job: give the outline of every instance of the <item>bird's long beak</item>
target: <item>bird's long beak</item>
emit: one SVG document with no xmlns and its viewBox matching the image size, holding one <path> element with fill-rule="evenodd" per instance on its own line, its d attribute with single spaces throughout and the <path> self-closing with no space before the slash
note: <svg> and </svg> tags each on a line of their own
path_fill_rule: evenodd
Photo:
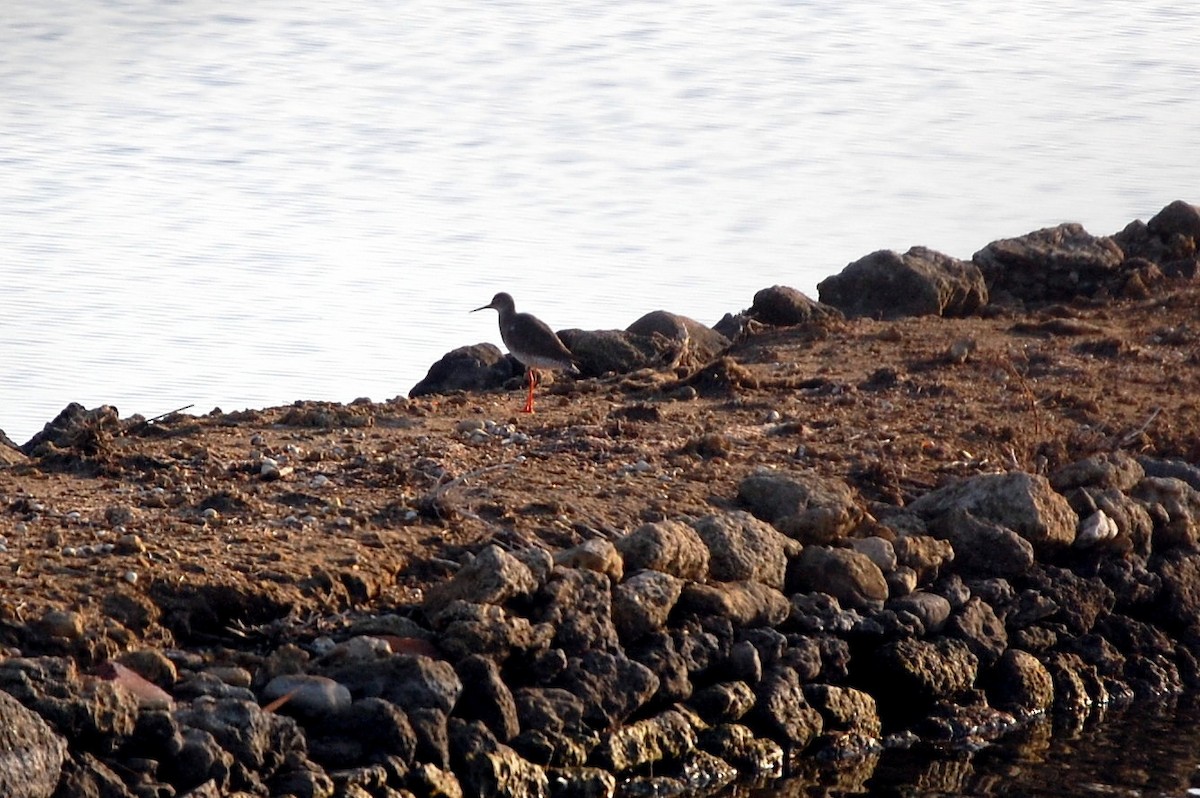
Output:
<svg viewBox="0 0 1200 798">
<path fill-rule="evenodd" d="M 486 309 L 492 309 L 492 306 L 493 305 L 489 304 L 475 309 L 469 312 L 475 312 Z"/>
</svg>

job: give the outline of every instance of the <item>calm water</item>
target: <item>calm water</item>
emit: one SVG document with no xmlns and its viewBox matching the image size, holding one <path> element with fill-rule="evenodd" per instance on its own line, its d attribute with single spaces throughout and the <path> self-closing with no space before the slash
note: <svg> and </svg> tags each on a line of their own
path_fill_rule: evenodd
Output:
<svg viewBox="0 0 1200 798">
<path fill-rule="evenodd" d="M 752 793 L 755 798 L 823 798 L 828 796 L 875 795 L 902 798 L 934 798 L 938 796 L 975 796 L 979 798 L 1039 798 L 1105 796 L 1128 798 L 1179 798 L 1200 796 L 1200 706 L 1195 696 L 1165 703 L 1143 702 L 1121 709 L 1096 709 L 1090 717 L 1069 720 L 1044 718 L 976 752 L 947 752 L 937 755 L 912 751 L 888 751 L 880 757 L 805 774 L 783 784 Z"/>
<path fill-rule="evenodd" d="M 965 258 L 990 240 L 1073 219 L 1107 234 L 1179 197 L 1200 202 L 1200 125 L 1195 124 L 1195 89 L 1200 83 L 1199 11 L 1168 2 L 981 3 L 791 0 L 581 0 L 577 2 L 395 2 L 42 0 L 8 4 L 0 19 L 0 427 L 23 442 L 70 400 L 151 415 L 190 403 L 200 412 L 319 398 L 337 400 L 405 394 L 439 355 L 459 345 L 498 340 L 494 315 L 466 313 L 503 289 L 555 327 L 622 328 L 649 309 L 666 308 L 710 323 L 749 304 L 756 289 L 780 282 L 806 290 L 869 251 L 923 244 Z"/>
</svg>

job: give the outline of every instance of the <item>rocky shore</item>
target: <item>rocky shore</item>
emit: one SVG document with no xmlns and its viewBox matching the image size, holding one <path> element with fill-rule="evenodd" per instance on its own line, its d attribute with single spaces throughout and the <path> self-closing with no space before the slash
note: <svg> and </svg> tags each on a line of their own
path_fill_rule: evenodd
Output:
<svg viewBox="0 0 1200 798">
<path fill-rule="evenodd" d="M 989 244 L 965 262 L 923 248 L 871 254 L 821 283 L 819 303 L 783 285 L 765 289 L 712 329 L 673 313 L 654 312 L 621 331 L 561 331 L 583 374 L 546 385 L 536 416 L 516 415 L 521 366 L 487 343 L 450 351 L 407 398 L 146 419 L 72 405 L 24 446 L 0 438 L 0 796 L 109 798 L 702 795 L 820 764 L 853 771 L 860 786 L 882 750 L 979 745 L 1048 713 L 1081 718 L 1098 705 L 1153 701 L 1200 686 L 1200 259 L 1200 209 L 1179 201 L 1109 237 L 1068 224 Z"/>
</svg>

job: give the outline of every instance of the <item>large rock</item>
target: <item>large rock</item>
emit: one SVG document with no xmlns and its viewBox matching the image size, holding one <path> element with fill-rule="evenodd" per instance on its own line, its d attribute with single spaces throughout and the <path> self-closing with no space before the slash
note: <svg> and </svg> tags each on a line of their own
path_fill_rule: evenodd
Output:
<svg viewBox="0 0 1200 798">
<path fill-rule="evenodd" d="M 879 718 L 875 699 L 867 693 L 853 688 L 835 686 L 824 684 L 805 685 L 804 694 L 809 704 L 819 711 L 823 719 L 823 725 L 826 732 L 832 731 L 850 733 L 875 738 L 881 734 L 881 723 Z"/>
<path fill-rule="evenodd" d="M 1035 556 L 1032 544 L 1012 530 L 996 522 L 979 518 L 960 508 L 954 508 L 932 520 L 928 527 L 932 534 L 948 541 L 954 550 L 955 571 L 965 576 L 1010 578 L 1021 575 L 1034 565 Z"/>
<path fill-rule="evenodd" d="M 804 543 L 832 543 L 844 537 L 863 518 L 863 511 L 857 504 L 854 491 L 844 482 L 834 478 L 824 477 L 813 471 L 786 473 L 761 471 L 742 479 L 738 490 L 739 500 L 757 517 L 770 523 L 783 533 Z"/>
<path fill-rule="evenodd" d="M 1008 647 L 1008 640 L 1006 628 L 991 606 L 978 597 L 973 596 L 950 618 L 946 628 L 946 635 L 963 640 L 971 651 L 979 660 L 981 667 L 989 667 L 998 660 Z"/>
<path fill-rule="evenodd" d="M 659 688 L 659 679 L 649 668 L 622 655 L 595 651 L 570 660 L 566 669 L 557 679 L 557 684 L 579 698 L 584 706 L 584 720 L 600 728 L 616 728 L 635 712 L 646 704 Z"/>
<path fill-rule="evenodd" d="M 1061 467 L 1049 476 L 1051 485 L 1055 490 L 1064 493 L 1073 488 L 1091 487 L 1105 489 L 1114 489 L 1124 492 L 1130 491 L 1146 474 L 1144 467 L 1133 457 L 1120 451 L 1092 455 Z"/>
<path fill-rule="evenodd" d="M 1078 518 L 1066 499 L 1052 489 L 1045 477 L 1019 472 L 1000 474 L 983 474 L 959 481 L 922 496 L 910 504 L 908 509 L 931 522 L 939 517 L 957 510 L 962 510 L 980 518 L 989 520 L 1013 530 L 1030 542 L 1036 551 L 1054 553 L 1074 543 Z"/>
<path fill-rule="evenodd" d="M 985 683 L 989 702 L 997 708 L 1019 715 L 1026 715 L 1048 710 L 1054 703 L 1054 684 L 1050 673 L 1042 663 L 1030 653 L 1017 649 L 1007 649 L 989 673 Z"/>
<path fill-rule="evenodd" d="M 322 673 L 347 687 L 354 698 L 381 697 L 409 711 L 414 708 L 432 708 L 447 714 L 453 709 L 463 690 L 462 682 L 450 663 L 421 655 L 399 654 L 380 661 L 335 664 L 321 669 Z"/>
<path fill-rule="evenodd" d="M 612 607 L 613 621 L 621 638 L 626 641 L 631 641 L 662 628 L 679 598 L 684 586 L 683 581 L 671 575 L 646 569 L 635 574 L 614 589 L 612 595 Z"/>
<path fill-rule="evenodd" d="M 673 368 L 681 362 L 690 351 L 691 337 L 683 340 L 669 338 L 655 330 L 648 334 L 639 334 L 631 331 L 566 329 L 558 332 L 559 337 L 577 359 L 581 373 L 586 376 L 598 376 L 609 373 L 626 374 L 645 368 L 664 369 Z"/>
<path fill-rule="evenodd" d="M 515 360 L 501 352 L 494 344 L 483 343 L 452 350 L 431 366 L 426 376 L 410 390 L 409 397 L 415 397 L 463 390 L 472 391 L 498 388 L 522 371 Z"/>
<path fill-rule="evenodd" d="M 952 700 L 973 686 L 978 671 L 978 660 L 963 642 L 943 638 L 932 641 L 902 638 L 884 644 L 861 662 L 855 664 L 858 677 L 879 702 L 881 711 L 903 716 L 921 713 L 937 700 Z"/>
<path fill-rule="evenodd" d="M 464 687 L 455 714 L 468 720 L 477 720 L 483 723 L 499 741 L 507 743 L 520 733 L 516 703 L 512 693 L 501 677 L 500 670 L 493 660 L 478 655 L 471 655 L 458 664 L 457 670 Z"/>
<path fill-rule="evenodd" d="M 494 544 L 486 547 L 476 555 L 472 561 L 457 572 L 450 580 L 434 585 L 427 591 L 424 603 L 426 614 L 433 617 L 452 602 L 456 600 L 485 604 L 502 604 L 510 598 L 531 595 L 538 587 L 537 580 L 527 566 Z"/>
<path fill-rule="evenodd" d="M 645 524 L 617 540 L 615 544 L 624 559 L 626 567 L 631 571 L 642 569 L 659 571 L 683 579 L 701 581 L 708 579 L 710 554 L 706 544 L 692 527 L 680 521 L 668 520 Z"/>
<path fill-rule="evenodd" d="M 789 552 L 794 552 L 799 546 L 771 526 L 744 512 L 736 512 L 706 516 L 691 524 L 710 551 L 709 573 L 712 579 L 729 582 L 745 580 L 757 581 L 778 589 L 784 586 Z"/>
<path fill-rule="evenodd" d="M 66 752 L 66 742 L 35 713 L 25 707 L 8 693 L 0 691 L 0 795 L 16 798 L 47 798 L 53 794 L 60 778 Z"/>
<path fill-rule="evenodd" d="M 808 705 L 796 670 L 786 666 L 776 666 L 766 673 L 756 690 L 756 705 L 748 717 L 750 724 L 781 744 L 798 752 L 811 743 L 823 731 L 823 722 L 820 713 Z"/>
<path fill-rule="evenodd" d="M 843 314 L 832 306 L 816 302 L 798 290 L 787 286 L 776 285 L 759 291 L 755 294 L 752 305 L 746 315 L 760 323 L 773 326 L 790 326 L 816 322 L 826 322 L 843 319 Z"/>
<path fill-rule="evenodd" d="M 1154 522 L 1153 547 L 1155 551 L 1165 550 L 1176 547 L 1195 548 L 1200 537 L 1200 492 L 1183 480 L 1171 477 L 1146 477 L 1133 489 L 1132 496 L 1145 504 Z"/>
<path fill-rule="evenodd" d="M 820 546 L 807 546 L 798 558 L 794 560 L 788 574 L 788 592 L 821 592 L 833 597 L 843 606 L 860 609 L 876 609 L 881 607 L 888 596 L 887 582 L 878 566 L 866 556 L 851 549 L 837 549 Z"/>
<path fill-rule="evenodd" d="M 6 692 L 50 723 L 57 732 L 76 744 L 86 746 L 99 753 L 107 753 L 133 733 L 139 712 L 138 699 L 134 693 L 106 680 L 83 680 L 72 660 L 53 657 L 25 658 L 0 659 L 0 691 Z"/>
<path fill-rule="evenodd" d="M 1112 238 L 1091 236 L 1080 224 L 1069 223 L 1040 230 L 1016 238 L 994 241 L 975 254 L 973 259 L 981 271 L 994 300 L 1002 296 L 1032 303 L 1068 301 L 1077 296 L 1091 296 L 1103 289 L 1115 287 L 1125 255 Z"/>
<path fill-rule="evenodd" d="M 581 655 L 589 651 L 614 650 L 618 647 L 618 634 L 612 619 L 612 594 L 610 581 L 605 575 L 586 569 L 561 569 L 556 569 L 553 576 L 539 595 L 535 620 L 551 625 L 555 630 L 554 645 L 570 655 Z"/>
<path fill-rule="evenodd" d="M 902 255 L 890 250 L 880 250 L 850 264 L 839 274 L 827 278 L 817 285 L 821 301 L 837 308 L 847 315 L 889 318 L 926 315 L 959 316 L 971 315 L 988 302 L 988 290 L 979 268 L 973 263 L 965 262 L 920 246 L 911 248 Z"/>
<path fill-rule="evenodd" d="M 695 748 L 697 739 L 695 730 L 684 714 L 674 710 L 669 710 L 656 716 L 625 726 L 605 736 L 597 752 L 601 764 L 612 771 L 619 772 L 665 760 L 677 758 Z"/>
<path fill-rule="evenodd" d="M 703 617 L 707 616 L 728 618 L 733 625 L 740 628 L 777 625 L 787 619 L 791 611 L 791 605 L 787 597 L 775 588 L 753 581 L 736 582 L 690 583 L 684 589 L 679 602 L 680 611 Z"/>
<path fill-rule="evenodd" d="M 626 328 L 626 333 L 653 338 L 660 337 L 676 345 L 678 353 L 668 365 L 672 368 L 682 368 L 693 370 L 714 359 L 729 346 L 730 340 L 712 328 L 690 318 L 658 309 L 645 315 Z"/>
</svg>

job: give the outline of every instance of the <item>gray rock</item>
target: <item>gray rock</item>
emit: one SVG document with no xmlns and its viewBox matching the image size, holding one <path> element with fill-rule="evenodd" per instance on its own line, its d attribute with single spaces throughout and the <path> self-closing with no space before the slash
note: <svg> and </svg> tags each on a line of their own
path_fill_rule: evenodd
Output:
<svg viewBox="0 0 1200 798">
<path fill-rule="evenodd" d="M 1200 468 L 1184 461 L 1176 459 L 1168 459 L 1139 456 L 1137 461 L 1144 471 L 1144 476 L 1153 477 L 1168 477 L 1182 480 L 1200 491 Z"/>
<path fill-rule="evenodd" d="M 684 701 L 691 696 L 693 689 L 690 677 L 688 661 L 677 647 L 673 636 L 664 629 L 645 636 L 626 646 L 626 653 L 632 659 L 648 668 L 658 678 L 659 686 L 652 700 L 662 704 Z"/>
<path fill-rule="evenodd" d="M 897 611 L 909 612 L 920 620 L 927 634 L 933 635 L 941 632 L 950 616 L 951 610 L 950 602 L 943 596 L 923 591 L 918 591 L 905 596 L 891 600 L 888 604 L 888 608 Z"/>
<path fill-rule="evenodd" d="M 714 794 L 734 782 L 739 774 L 737 769 L 721 758 L 700 750 L 691 750 L 682 756 L 678 765 L 679 777 L 686 789 L 695 794 Z"/>
<path fill-rule="evenodd" d="M 1051 486 L 1056 490 L 1064 493 L 1072 488 L 1091 487 L 1129 492 L 1146 474 L 1142 465 L 1130 455 L 1120 451 L 1092 455 L 1075 462 L 1063 466 L 1050 475 Z"/>
<path fill-rule="evenodd" d="M 528 596 L 537 589 L 538 583 L 528 567 L 496 545 L 488 545 L 472 561 L 461 569 L 448 581 L 435 585 L 428 590 L 423 604 L 426 614 L 432 618 L 453 601 L 460 600 L 471 603 L 500 604 L 516 596 Z"/>
<path fill-rule="evenodd" d="M 616 777 L 602 768 L 594 767 L 566 767 L 549 770 L 553 798 L 609 798 L 616 794 L 617 782 Z"/>
<path fill-rule="evenodd" d="M 738 724 L 721 724 L 698 732 L 698 745 L 704 750 L 734 765 L 745 773 L 777 777 L 782 775 L 785 754 L 782 747 L 774 740 L 757 737 L 749 727 Z"/>
<path fill-rule="evenodd" d="M 635 712 L 646 704 L 659 688 L 659 679 L 649 668 L 627 657 L 606 652 L 593 651 L 570 660 L 566 669 L 558 678 L 558 685 L 577 696 L 584 705 L 584 718 L 589 724 L 606 729 L 616 728 Z"/>
<path fill-rule="evenodd" d="M 851 538 L 846 541 L 853 550 L 865 555 L 875 563 L 886 576 L 895 570 L 899 564 L 893 542 L 881 537 L 871 536 L 863 538 Z"/>
<path fill-rule="evenodd" d="M 850 264 L 839 274 L 829 277 L 818 284 L 820 299 L 852 317 L 859 316 L 890 318 L 927 315 L 964 316 L 974 313 L 988 301 L 988 289 L 980 269 L 973 263 L 962 261 L 918 245 L 902 255 L 890 250 L 877 251 Z"/>
<path fill-rule="evenodd" d="M 210 782 L 216 789 L 214 795 L 223 795 L 228 791 L 231 774 L 236 763 L 232 754 L 222 748 L 212 733 L 198 728 L 188 728 L 183 731 L 181 749 L 174 758 L 164 761 L 161 776 L 177 787 L 184 795 L 190 795 L 188 791 Z"/>
<path fill-rule="evenodd" d="M 262 700 L 269 703 L 290 694 L 287 701 L 280 709 L 287 714 L 293 714 L 306 718 L 314 719 L 331 716 L 349 707 L 352 701 L 349 689 L 343 685 L 327 677 L 308 674 L 289 674 L 273 677 L 262 690 Z"/>
<path fill-rule="evenodd" d="M 616 547 L 612 542 L 602 538 L 592 538 L 553 556 L 555 564 L 566 568 L 587 569 L 606 575 L 615 584 L 623 580 L 625 568 L 622 556 Z"/>
<path fill-rule="evenodd" d="M 918 585 L 918 576 L 915 570 L 906 566 L 899 566 L 894 570 L 885 574 L 889 595 L 895 597 L 907 595 L 915 591 Z"/>
<path fill-rule="evenodd" d="M 982 273 L 994 300 L 1000 295 L 1026 302 L 1048 302 L 1067 301 L 1078 296 L 1091 296 L 1110 286 L 1116 289 L 1124 254 L 1112 238 L 1091 236 L 1080 224 L 1069 223 L 1033 232 L 1017 238 L 994 241 L 972 256 Z"/>
<path fill-rule="evenodd" d="M 1178 547 L 1194 548 L 1200 538 L 1200 492 L 1182 480 L 1169 477 L 1146 477 L 1132 490 L 1132 496 L 1145 504 L 1154 523 L 1153 548 L 1157 551 Z"/>
<path fill-rule="evenodd" d="M 657 336 L 676 343 L 679 353 L 669 365 L 670 368 L 682 368 L 693 370 L 711 361 L 729 346 L 730 340 L 716 330 L 687 317 L 660 310 L 647 313 L 625 329 L 627 333 L 653 338 Z"/>
<path fill-rule="evenodd" d="M 613 589 L 612 596 L 612 608 L 613 622 L 622 640 L 631 641 L 662 628 L 680 596 L 684 584 L 682 580 L 659 571 L 645 570 L 637 573 Z"/>
<path fill-rule="evenodd" d="M 494 661 L 479 655 L 471 655 L 458 663 L 457 670 L 464 686 L 455 713 L 466 720 L 477 720 L 483 723 L 499 741 L 507 743 L 513 739 L 520 731 L 516 704 L 512 693 L 501 677 L 499 668 Z"/>
<path fill-rule="evenodd" d="M 776 285 L 759 291 L 755 294 L 752 305 L 747 314 L 751 318 L 760 323 L 773 326 L 790 326 L 816 322 L 828 322 L 844 318 L 842 313 L 834 307 L 816 302 L 801 292 L 791 287 Z"/>
<path fill-rule="evenodd" d="M 1007 648 L 1008 644 L 1007 630 L 991 606 L 977 597 L 972 597 L 966 603 L 949 621 L 945 630 L 947 635 L 962 640 L 979 660 L 981 667 L 989 667 L 997 661 Z"/>
<path fill-rule="evenodd" d="M 863 609 L 879 608 L 887 598 L 887 583 L 879 567 L 866 556 L 850 549 L 833 549 L 822 546 L 807 546 L 798 558 L 794 560 L 788 574 L 788 592 L 821 592 L 834 597 L 838 603 L 847 607 Z"/>
<path fill-rule="evenodd" d="M 14 798 L 47 798 L 54 793 L 62 772 L 66 751 L 66 742 L 50 728 L 40 716 L 25 707 L 6 692 L 0 692 L 0 794 Z"/>
<path fill-rule="evenodd" d="M 1017 649 L 1007 649 L 991 670 L 986 681 L 986 690 L 989 702 L 997 708 L 1022 716 L 1033 714 L 1047 710 L 1054 704 L 1054 685 L 1051 675 L 1044 665 L 1030 653 Z"/>
<path fill-rule="evenodd" d="M 1162 558 L 1155 564 L 1154 569 L 1162 579 L 1162 588 L 1159 612 L 1163 621 L 1182 628 L 1194 627 L 1196 620 L 1200 615 L 1200 554 L 1175 552 L 1171 556 Z"/>
<path fill-rule="evenodd" d="M 798 752 L 805 748 L 822 732 L 823 722 L 820 713 L 807 704 L 796 670 L 785 666 L 775 666 L 768 671 L 756 689 L 756 705 L 748 717 L 750 724 L 785 746 Z"/>
<path fill-rule="evenodd" d="M 618 635 L 612 619 L 612 597 L 610 579 L 596 571 L 559 568 L 540 593 L 540 600 L 535 612 L 535 620 L 548 624 L 555 630 L 553 645 L 572 655 L 581 655 L 590 651 L 618 649 Z"/>
<path fill-rule="evenodd" d="M 711 724 L 733 722 L 743 717 L 753 707 L 755 700 L 754 690 L 745 682 L 739 681 L 716 683 L 694 693 L 687 703 L 705 722 Z"/>
<path fill-rule="evenodd" d="M 712 579 L 725 582 L 756 581 L 781 590 L 786 576 L 788 552 L 796 545 L 771 526 L 744 512 L 736 511 L 729 513 L 705 516 L 692 524 L 710 552 L 709 572 Z"/>
<path fill-rule="evenodd" d="M 627 771 L 639 766 L 676 758 L 696 747 L 696 732 L 684 714 L 674 710 L 669 710 L 655 716 L 620 728 L 605 737 L 596 753 L 600 764 L 615 772 Z"/>
<path fill-rule="evenodd" d="M 504 608 L 493 605 L 473 604 L 454 602 L 438 615 L 441 626 L 438 647 L 449 659 L 456 662 L 472 654 L 484 654 L 502 663 L 513 653 L 533 654 L 547 649 L 554 637 L 555 629 L 550 623 L 533 624 L 526 618 L 507 612 Z"/>
<path fill-rule="evenodd" d="M 642 335 L 620 330 L 594 330 L 568 329 L 557 332 L 558 336 L 574 355 L 584 376 L 598 376 L 606 374 L 627 374 L 646 368 L 670 368 L 683 357 L 686 348 L 684 342 L 668 339 L 660 335 Z"/>
<path fill-rule="evenodd" d="M 1147 225 L 1150 232 L 1162 238 L 1168 238 L 1175 235 L 1181 236 L 1194 242 L 1200 240 L 1200 208 L 1181 200 L 1176 200 L 1163 208 L 1160 212 L 1150 219 Z"/>
<path fill-rule="evenodd" d="M 352 738 L 360 744 L 365 752 L 383 753 L 396 757 L 406 765 L 412 765 L 416 758 L 418 739 L 407 713 L 394 703 L 380 698 L 365 698 L 353 703 L 334 724 L 338 733 Z"/>
<path fill-rule="evenodd" d="M 359 662 L 322 668 L 322 674 L 346 686 L 354 697 L 381 697 L 411 712 L 412 708 L 433 708 L 448 714 L 459 700 L 463 687 L 451 663 L 419 655 L 401 654 L 376 663 Z"/>
<path fill-rule="evenodd" d="M 728 669 L 731 676 L 736 679 L 752 684 L 756 684 L 761 680 L 763 671 L 763 657 L 759 652 L 758 647 L 748 640 L 743 640 L 731 646 L 728 662 Z M 771 660 L 772 664 L 779 657 L 775 657 Z M 786 637 L 783 642 L 786 646 Z"/>
<path fill-rule="evenodd" d="M 932 703 L 941 700 L 951 700 L 967 691 L 975 682 L 979 661 L 963 642 L 944 638 L 928 641 L 909 638 L 887 641 L 860 664 L 863 682 L 879 702 L 881 711 L 903 716 L 924 712 Z"/>
<path fill-rule="evenodd" d="M 181 726 L 188 730 L 198 730 L 211 734 L 222 750 L 228 752 L 243 766 L 267 779 L 283 766 L 289 754 L 305 752 L 305 740 L 293 719 L 265 711 L 254 702 L 231 699 L 203 699 L 177 710 L 175 716 Z"/>
<path fill-rule="evenodd" d="M 423 763 L 414 768 L 410 773 L 407 782 L 408 787 L 416 796 L 426 796 L 442 798 L 464 798 L 463 788 L 456 776 L 446 768 L 427 763 Z"/>
<path fill-rule="evenodd" d="M 97 753 L 106 753 L 114 749 L 134 732 L 139 709 L 137 696 L 107 680 L 85 685 L 72 661 L 64 658 L 49 657 L 27 658 L 14 657 L 0 660 L 0 688 L 48 722 L 60 734 L 77 744 L 87 746 Z"/>
<path fill-rule="evenodd" d="M 483 343 L 452 350 L 431 366 L 426 376 L 409 391 L 409 396 L 413 398 L 433 394 L 442 394 L 460 390 L 475 391 L 500 387 L 520 372 L 517 362 L 503 353 L 494 344 Z"/>
<path fill-rule="evenodd" d="M 903 535 L 896 538 L 893 545 L 898 564 L 912 569 L 916 572 L 919 584 L 925 584 L 934 581 L 938 576 L 943 565 L 953 560 L 956 552 L 948 542 L 926 535 Z"/>
<path fill-rule="evenodd" d="M 427 763 L 441 770 L 447 770 L 450 766 L 448 720 L 446 713 L 431 707 L 404 708 L 416 739 L 415 761 L 419 763 Z M 421 770 L 419 765 L 413 770 Z"/>
<path fill-rule="evenodd" d="M 538 729 L 553 735 L 564 735 L 579 734 L 585 730 L 585 724 L 583 720 L 584 706 L 581 699 L 569 691 L 559 688 L 526 687 L 515 690 L 513 694 L 520 725 L 525 728 Z"/>
<path fill-rule="evenodd" d="M 709 577 L 709 549 L 693 527 L 678 521 L 667 521 L 646 524 L 617 540 L 615 545 L 622 555 L 627 568 L 631 571 L 642 569 L 659 571 L 683 579 L 703 581 Z"/>
<path fill-rule="evenodd" d="M 1034 546 L 1012 530 L 995 522 L 979 518 L 962 509 L 952 509 L 932 520 L 929 526 L 930 533 L 948 541 L 953 548 L 956 571 L 968 577 L 1015 577 L 1027 572 L 1035 562 Z"/>
<path fill-rule="evenodd" d="M 1076 712 L 1107 700 L 1107 694 L 1099 677 L 1094 668 L 1086 663 L 1077 655 L 1056 651 L 1045 655 L 1044 664 L 1052 679 L 1054 704 L 1055 709 L 1067 712 Z"/>
<path fill-rule="evenodd" d="M 552 554 L 544 548 L 537 546 L 532 546 L 518 549 L 511 552 L 512 556 L 527 567 L 535 579 L 539 587 L 544 585 L 548 580 L 554 568 L 554 559 Z"/>
<path fill-rule="evenodd" d="M 54 795 L 67 796 L 74 798 L 134 798 L 134 795 L 115 771 L 98 758 L 86 752 L 78 752 L 64 762 L 60 781 Z"/>
<path fill-rule="evenodd" d="M 1071 545 L 1074 541 L 1078 519 L 1065 497 L 1053 491 L 1045 477 L 1019 472 L 984 474 L 962 480 L 922 496 L 909 505 L 908 510 L 922 516 L 928 521 L 956 510 L 962 510 L 980 518 L 992 521 L 1016 532 L 1031 543 L 1036 552 L 1056 552 Z"/>
<path fill-rule="evenodd" d="M 689 583 L 683 590 L 679 600 L 680 611 L 702 616 L 714 616 L 728 618 L 734 626 L 741 627 L 773 626 L 783 622 L 790 615 L 791 605 L 786 596 L 778 590 L 757 582 L 743 581 L 739 582 L 712 582 L 707 584 Z"/>
<path fill-rule="evenodd" d="M 852 489 L 841 480 L 822 476 L 813 471 L 786 473 L 764 470 L 750 475 L 740 482 L 738 490 L 739 499 L 755 517 L 766 521 L 785 534 L 803 543 L 829 544 L 841 539 L 862 520 L 863 514 Z"/>
<path fill-rule="evenodd" d="M 451 732 L 458 760 L 462 760 L 462 767 L 456 771 L 465 795 L 493 798 L 505 796 L 536 798 L 548 798 L 550 791 L 548 778 L 544 769 L 526 760 L 510 747 L 496 741 L 481 724 L 470 724 L 456 720 L 455 728 Z"/>
<path fill-rule="evenodd" d="M 835 686 L 824 684 L 814 684 L 803 687 L 806 701 L 822 715 L 824 731 L 847 732 L 873 738 L 879 737 L 881 733 L 881 723 L 878 713 L 875 699 L 868 693 L 854 688 Z"/>
</svg>

